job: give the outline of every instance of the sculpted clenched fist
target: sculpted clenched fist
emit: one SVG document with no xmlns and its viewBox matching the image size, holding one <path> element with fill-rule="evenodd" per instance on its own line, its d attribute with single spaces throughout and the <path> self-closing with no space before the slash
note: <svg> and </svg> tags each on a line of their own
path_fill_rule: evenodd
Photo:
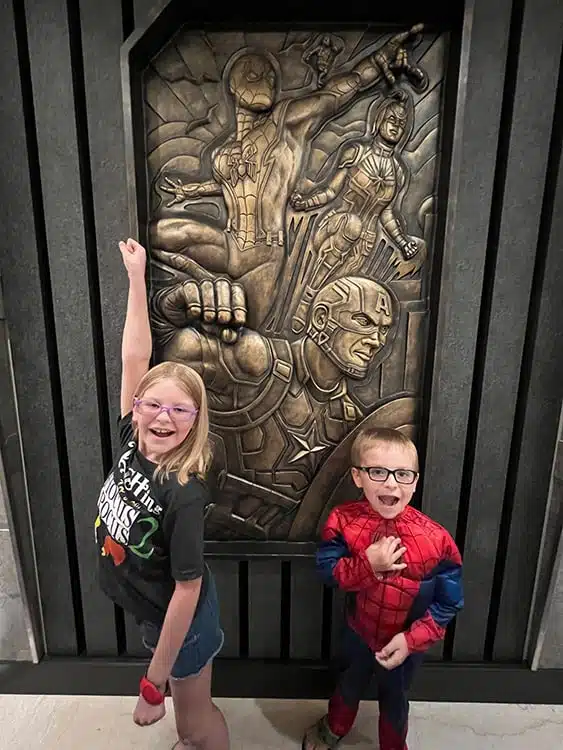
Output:
<svg viewBox="0 0 563 750">
<path fill-rule="evenodd" d="M 207 332 L 217 334 L 225 343 L 234 343 L 238 337 L 238 331 L 246 322 L 247 308 L 245 291 L 242 285 L 227 278 L 217 278 L 200 281 L 187 280 L 158 293 L 155 303 L 159 310 L 174 326 L 181 328 L 200 322 Z"/>
</svg>

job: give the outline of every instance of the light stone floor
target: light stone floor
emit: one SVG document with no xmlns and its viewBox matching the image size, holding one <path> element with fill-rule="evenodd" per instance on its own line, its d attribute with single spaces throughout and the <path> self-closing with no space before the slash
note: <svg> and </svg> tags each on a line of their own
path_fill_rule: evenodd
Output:
<svg viewBox="0 0 563 750">
<path fill-rule="evenodd" d="M 135 698 L 24 696 L 0 696 L 0 750 L 21 750 L 38 747 L 42 750 L 169 750 L 176 741 L 171 713 L 158 725 L 143 729 L 135 726 L 130 718 Z M 537 706 L 478 704 L 412 703 L 409 750 L 561 750 L 563 746 L 563 706 Z M 283 748 L 299 748 L 302 730 L 316 719 L 325 707 L 325 703 L 314 701 L 298 701 L 221 699 L 216 701 L 225 712 L 231 733 L 233 750 L 277 750 Z M 376 704 L 363 704 L 355 730 L 341 747 L 353 750 L 374 750 L 377 713 Z"/>
</svg>

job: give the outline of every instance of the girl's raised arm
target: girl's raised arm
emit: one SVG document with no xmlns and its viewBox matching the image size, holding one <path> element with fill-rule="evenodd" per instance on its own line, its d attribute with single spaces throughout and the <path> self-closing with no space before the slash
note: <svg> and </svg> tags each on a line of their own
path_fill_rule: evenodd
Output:
<svg viewBox="0 0 563 750">
<path fill-rule="evenodd" d="M 148 370 L 152 351 L 152 339 L 149 320 L 147 296 L 145 281 L 146 253 L 145 248 L 133 239 L 128 239 L 126 243 L 120 241 L 119 246 L 129 279 L 129 288 L 126 317 L 124 327 L 122 341 L 122 374 L 120 407 L 122 418 L 132 410 L 135 392 L 139 382 Z"/>
</svg>

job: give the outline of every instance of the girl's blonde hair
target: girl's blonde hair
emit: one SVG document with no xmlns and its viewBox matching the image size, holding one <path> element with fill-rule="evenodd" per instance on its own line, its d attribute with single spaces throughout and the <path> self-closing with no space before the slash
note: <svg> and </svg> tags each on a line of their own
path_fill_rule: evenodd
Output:
<svg viewBox="0 0 563 750">
<path fill-rule="evenodd" d="M 204 384 L 198 373 L 187 365 L 173 362 L 163 362 L 149 370 L 138 384 L 135 397 L 140 399 L 148 389 L 157 382 L 166 379 L 173 379 L 194 402 L 199 410 L 191 430 L 182 443 L 162 457 L 158 464 L 154 477 L 163 481 L 173 472 L 177 473 L 178 482 L 184 486 L 189 480 L 191 474 L 201 478 L 205 477 L 211 463 L 212 455 L 209 439 L 209 422 L 207 396 Z M 137 438 L 137 429 L 135 425 L 135 435 Z"/>
</svg>

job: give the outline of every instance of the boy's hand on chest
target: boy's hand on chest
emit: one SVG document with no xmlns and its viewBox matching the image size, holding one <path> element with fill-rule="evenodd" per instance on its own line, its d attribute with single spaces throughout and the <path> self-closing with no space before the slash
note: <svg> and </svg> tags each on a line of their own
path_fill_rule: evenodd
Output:
<svg viewBox="0 0 563 750">
<path fill-rule="evenodd" d="M 402 545 L 400 538 L 393 536 L 386 536 L 369 545 L 366 549 L 365 553 L 374 573 L 379 574 L 390 572 L 395 572 L 403 570 L 407 567 L 406 563 L 401 561 L 402 556 L 408 549 Z"/>
</svg>

